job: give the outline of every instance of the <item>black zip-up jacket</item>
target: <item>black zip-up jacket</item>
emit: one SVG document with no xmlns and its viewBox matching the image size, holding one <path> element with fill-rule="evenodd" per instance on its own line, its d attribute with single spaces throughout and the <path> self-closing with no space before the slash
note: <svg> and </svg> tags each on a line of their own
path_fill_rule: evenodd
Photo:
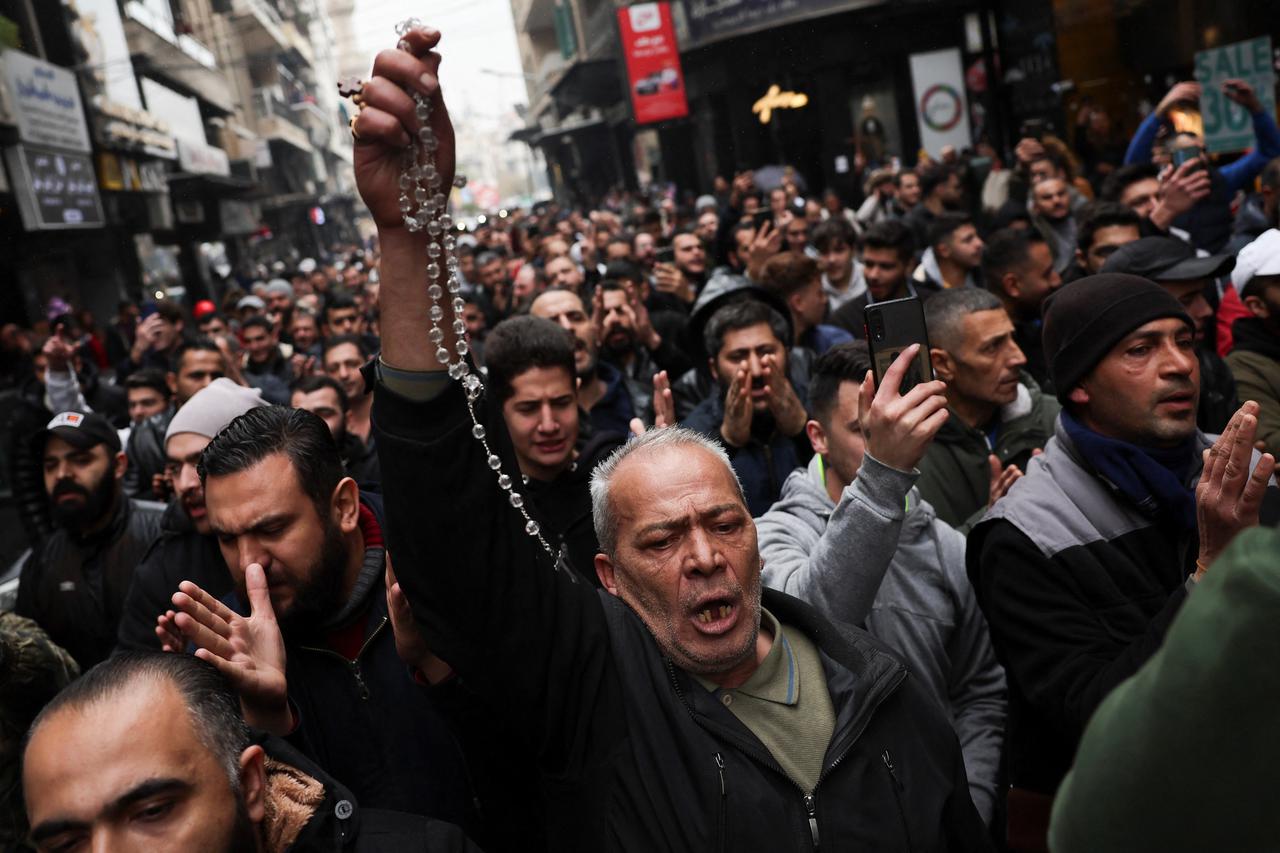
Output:
<svg viewBox="0 0 1280 853">
<path fill-rule="evenodd" d="M 969 576 L 986 617 L 998 659 L 1005 666 L 1010 692 L 1010 717 L 1007 756 L 1013 786 L 1052 795 L 1070 766 L 1080 737 L 1094 710 L 1117 685 L 1132 675 L 1160 648 L 1165 632 L 1187 596 L 1187 581 L 1199 551 L 1197 534 L 1144 513 L 1099 477 L 1065 432 L 1060 418 L 1054 436 L 1029 466 L 1027 472 L 970 532 L 966 555 Z M 1202 469 L 1201 451 L 1211 445 L 1199 434 L 1187 483 L 1194 488 Z"/>
<path fill-rule="evenodd" d="M 116 652 L 130 650 L 160 650 L 160 642 L 155 633 L 157 616 L 172 608 L 171 598 L 182 581 L 189 580 L 219 600 L 232 590 L 232 580 L 215 537 L 198 533 L 191 524 L 179 500 L 175 498 L 167 507 L 161 519 L 159 536 L 146 552 L 135 572 L 125 600 L 118 631 Z"/>
<path fill-rule="evenodd" d="M 126 595 L 138 563 L 159 533 L 162 506 L 136 502 L 119 495 L 111 523 L 101 531 L 83 540 L 60 528 L 38 550 L 34 550 L 22 568 L 15 611 L 36 621 L 53 641 L 67 650 L 84 671 L 106 658 L 113 650 Z"/>
<path fill-rule="evenodd" d="M 811 796 L 797 789 L 757 738 L 693 678 L 666 658 L 638 616 L 618 599 L 572 580 L 523 531 L 524 519 L 509 507 L 472 433 L 462 392 L 455 384 L 430 403 L 410 403 L 379 385 L 375 392 L 374 419 L 385 482 L 388 545 L 427 642 L 477 697 L 527 733 L 526 743 L 536 753 L 551 850 L 658 851 L 830 850 L 928 851 L 989 849 L 982 823 L 970 800 L 960 749 L 949 723 L 893 656 L 861 630 L 829 622 L 795 598 L 765 590 L 764 605 L 783 623 L 810 636 L 820 648 L 837 721 L 822 776 Z M 501 416 L 480 402 L 490 440 L 509 472 L 516 468 Z M 431 472 L 433 488 L 421 488 L 421 472 Z"/>
<path fill-rule="evenodd" d="M 330 773 L 344 782 L 366 806 L 424 815 L 464 826 L 473 822 L 471 787 L 462 753 L 448 723 L 398 656 L 387 608 L 384 578 L 380 575 L 357 582 L 357 594 L 363 589 L 365 609 L 353 606 L 350 622 L 365 614 L 362 645 L 355 659 L 348 659 L 327 646 L 324 637 L 285 637 L 288 696 L 299 719 L 288 740 Z M 361 500 L 381 522 L 382 506 L 377 496 L 361 493 Z M 230 608 L 245 616 L 250 611 L 233 591 L 222 599 Z"/>
<path fill-rule="evenodd" d="M 43 477 L 43 453 L 45 428 L 53 415 L 44 405 L 45 386 L 32 378 L 27 379 L 16 394 L 0 401 L 6 414 L 9 437 L 7 452 L 13 499 L 23 534 L 35 551 L 55 530 Z"/>
</svg>

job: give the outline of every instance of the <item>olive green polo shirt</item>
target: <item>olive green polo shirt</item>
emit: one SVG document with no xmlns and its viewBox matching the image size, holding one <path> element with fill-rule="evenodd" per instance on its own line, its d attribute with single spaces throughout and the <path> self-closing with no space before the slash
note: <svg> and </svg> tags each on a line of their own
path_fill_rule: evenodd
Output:
<svg viewBox="0 0 1280 853">
<path fill-rule="evenodd" d="M 704 679 L 700 682 L 761 741 L 788 777 L 808 794 L 814 790 L 822 770 L 824 758 L 834 732 L 835 716 L 818 650 L 811 640 L 799 630 L 786 630 L 768 610 L 762 610 L 761 630 L 773 633 L 773 643 L 764 660 L 747 681 L 736 689 L 723 689 Z"/>
</svg>

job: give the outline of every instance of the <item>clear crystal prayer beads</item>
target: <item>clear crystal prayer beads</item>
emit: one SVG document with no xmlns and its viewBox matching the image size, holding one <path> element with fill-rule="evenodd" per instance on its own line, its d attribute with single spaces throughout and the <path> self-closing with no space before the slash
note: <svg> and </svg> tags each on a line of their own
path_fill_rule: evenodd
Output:
<svg viewBox="0 0 1280 853">
<path fill-rule="evenodd" d="M 439 142 L 431 127 L 432 106 L 428 97 L 416 92 L 412 94 L 420 128 L 404 152 L 402 173 L 399 179 L 399 206 L 406 229 L 414 233 L 426 232 L 427 265 L 430 329 L 427 337 L 436 348 L 437 359 L 447 367 L 448 375 L 463 385 L 472 425 L 471 434 L 484 448 L 488 466 L 496 474 L 498 487 L 507 495 L 508 504 L 524 518 L 524 532 L 538 542 L 559 568 L 559 556 L 543 535 L 539 525 L 529 514 L 525 497 L 515 490 L 513 478 L 502 471 L 502 461 L 488 443 L 486 430 L 477 417 L 475 403 L 484 391 L 482 380 L 471 368 L 467 360 L 469 350 L 462 315 L 461 285 L 457 275 L 458 264 L 454 254 L 453 220 L 448 211 L 448 199 L 436 158 Z M 410 49 L 404 35 L 425 25 L 411 17 L 396 26 L 400 49 Z M 455 339 L 456 362 L 444 343 L 447 338 L 443 324 L 448 316 Z M 453 187 L 465 187 L 466 178 L 458 174 L 453 181 Z M 450 299 L 444 300 L 446 288 Z"/>
</svg>

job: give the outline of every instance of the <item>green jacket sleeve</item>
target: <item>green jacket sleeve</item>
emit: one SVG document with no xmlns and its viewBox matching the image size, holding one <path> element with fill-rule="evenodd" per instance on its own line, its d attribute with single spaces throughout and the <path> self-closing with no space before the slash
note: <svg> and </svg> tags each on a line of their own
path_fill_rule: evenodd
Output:
<svg viewBox="0 0 1280 853">
<path fill-rule="evenodd" d="M 1280 364 L 1264 355 L 1236 350 L 1228 355 L 1226 360 L 1236 380 L 1238 400 L 1242 401 L 1253 400 L 1259 404 L 1259 412 L 1257 438 L 1264 443 L 1268 451 L 1275 453 L 1280 452 Z"/>
<path fill-rule="evenodd" d="M 1171 852 L 1216 850 L 1257 851 L 1273 849 L 1280 832 L 1280 815 L 1271 798 L 1280 751 L 1273 710 L 1280 705 L 1280 672 L 1274 665 L 1280 640 L 1280 531 L 1256 529 L 1242 533 L 1196 588 L 1169 629 L 1162 649 L 1133 677 L 1117 688 L 1100 706 L 1085 732 L 1072 770 L 1061 787 L 1053 811 L 1050 839 L 1054 853 L 1156 850 Z"/>
</svg>

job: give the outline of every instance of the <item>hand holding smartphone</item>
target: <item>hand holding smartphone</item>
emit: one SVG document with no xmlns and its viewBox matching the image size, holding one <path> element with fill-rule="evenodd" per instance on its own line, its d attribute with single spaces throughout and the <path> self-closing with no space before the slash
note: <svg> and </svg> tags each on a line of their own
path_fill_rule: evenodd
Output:
<svg viewBox="0 0 1280 853">
<path fill-rule="evenodd" d="M 903 395 L 920 383 L 934 379 L 929 351 L 929 344 L 922 306 L 919 297 L 913 297 L 868 304 L 864 310 L 864 331 L 871 357 L 876 382 L 878 388 L 889 368 L 901 353 L 912 344 L 920 344 L 920 349 L 911 367 L 904 375 L 899 391 Z"/>
<path fill-rule="evenodd" d="M 864 381 L 860 390 L 858 420 L 866 442 L 867 453 L 884 464 L 901 471 L 911 471 L 919 464 L 937 432 L 949 417 L 944 383 L 934 380 L 923 314 L 918 298 L 911 298 L 868 305 L 864 313 L 875 383 Z"/>
</svg>

